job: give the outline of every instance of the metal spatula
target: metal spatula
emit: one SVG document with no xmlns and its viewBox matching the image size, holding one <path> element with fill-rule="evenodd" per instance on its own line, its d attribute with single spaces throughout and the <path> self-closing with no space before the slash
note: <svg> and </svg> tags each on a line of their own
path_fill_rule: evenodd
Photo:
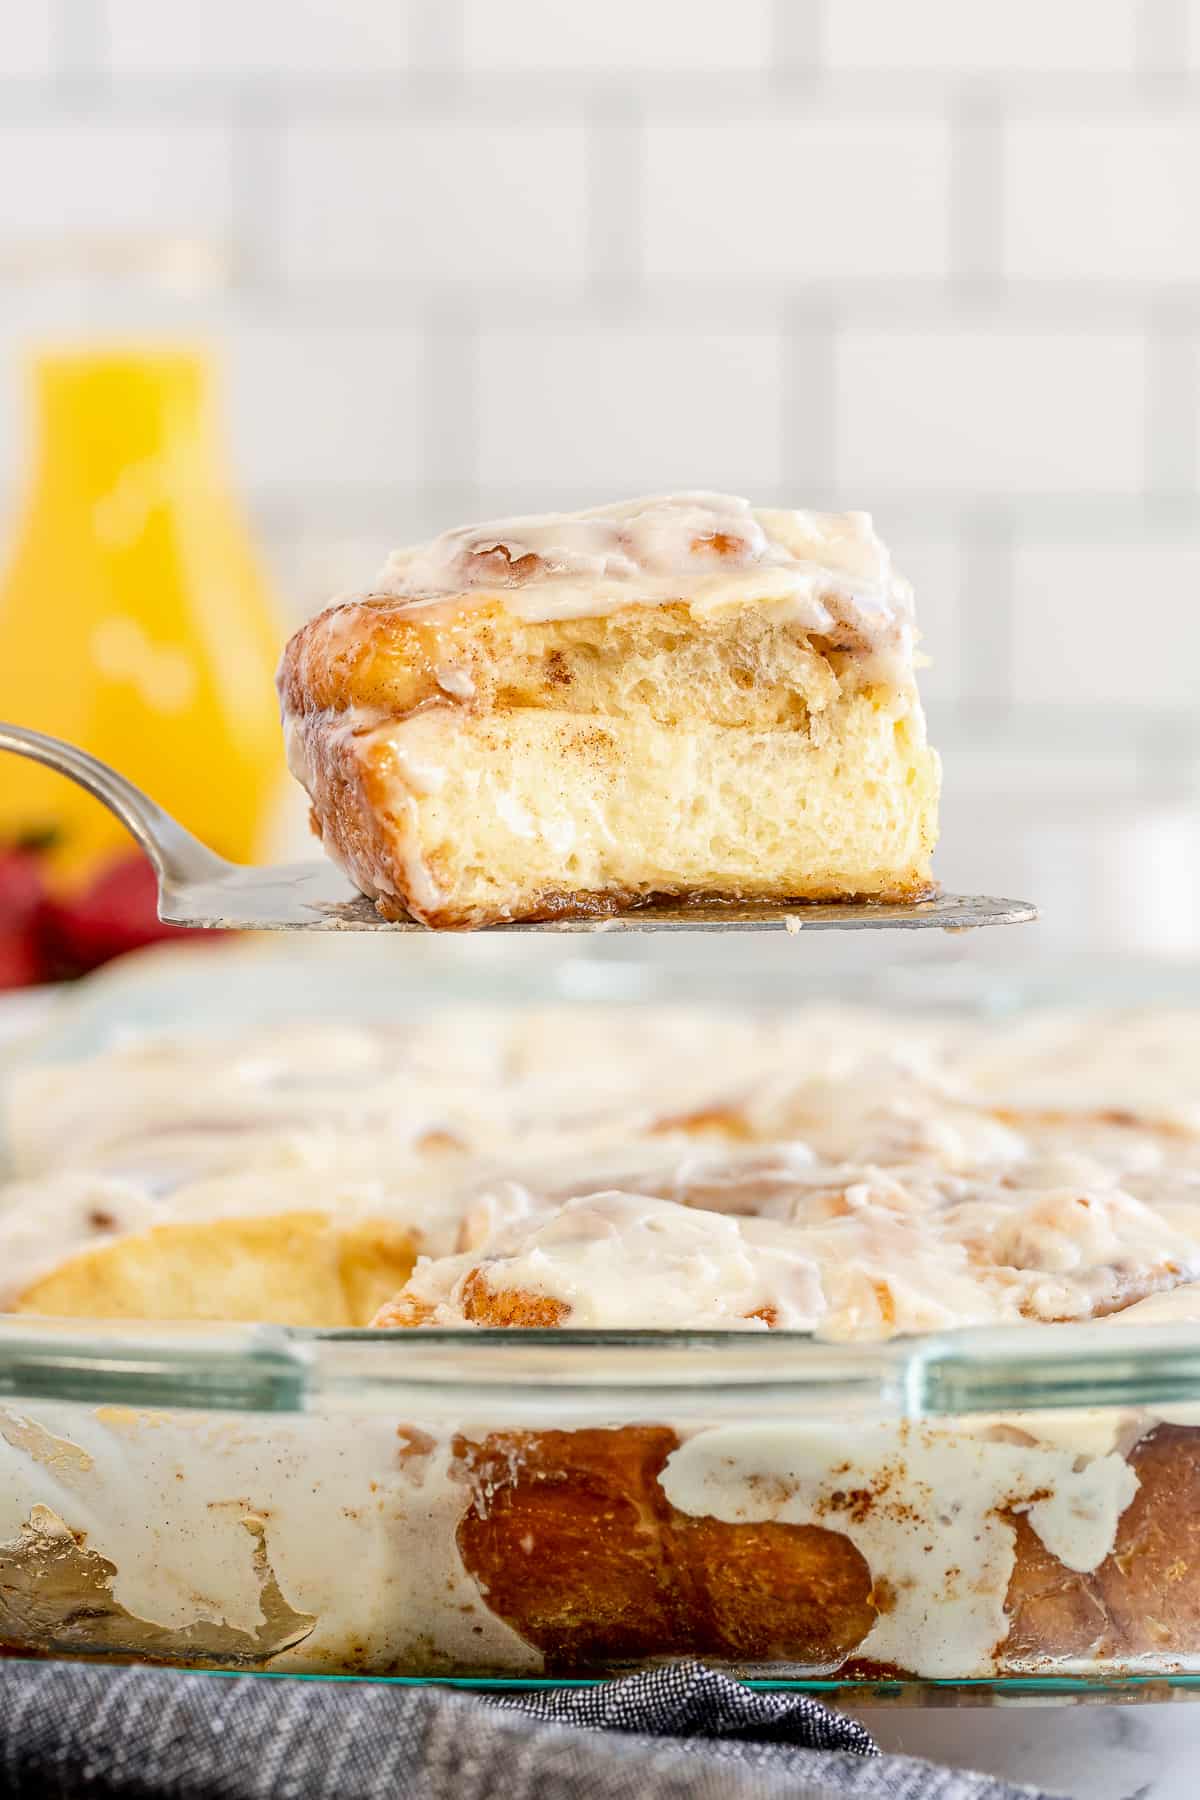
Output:
<svg viewBox="0 0 1200 1800">
<path fill-rule="evenodd" d="M 129 781 L 91 755 L 70 744 L 28 728 L 0 723 L 0 747 L 34 760 L 72 779 L 106 805 L 131 833 L 150 858 L 158 878 L 160 919 L 180 925 L 212 929 L 424 931 L 428 928 L 412 920 L 395 923 L 382 920 L 369 900 L 354 892 L 344 876 L 327 860 L 261 868 L 230 863 L 207 848 Z M 954 930 L 1033 920 L 1038 915 L 1031 904 L 1004 899 L 943 894 L 929 900 L 906 904 L 839 903 L 835 904 L 698 902 L 651 904 L 605 917 L 508 924 L 491 929 L 544 932 L 759 929 L 900 928 L 937 927 Z"/>
</svg>

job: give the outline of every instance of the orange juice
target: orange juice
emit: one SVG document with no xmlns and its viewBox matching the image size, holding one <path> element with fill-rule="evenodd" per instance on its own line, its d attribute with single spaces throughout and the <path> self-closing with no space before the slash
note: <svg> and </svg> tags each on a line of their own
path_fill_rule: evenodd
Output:
<svg viewBox="0 0 1200 1800">
<path fill-rule="evenodd" d="M 83 351 L 43 355 L 33 365 L 36 435 L 32 486 L 0 590 L 0 716 L 75 741 L 128 775 L 220 854 L 248 862 L 263 856 L 284 769 L 273 674 L 283 635 L 232 493 L 212 415 L 209 370 L 203 354 L 180 350 Z M 0 847 L 23 837 L 53 832 L 50 874 L 66 883 L 82 880 L 129 840 L 109 813 L 75 786 L 23 760 L 0 755 Z"/>
</svg>

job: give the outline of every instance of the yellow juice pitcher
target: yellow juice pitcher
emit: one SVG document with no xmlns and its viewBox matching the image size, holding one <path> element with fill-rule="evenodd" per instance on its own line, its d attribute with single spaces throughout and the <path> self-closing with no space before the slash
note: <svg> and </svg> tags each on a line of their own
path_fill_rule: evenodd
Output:
<svg viewBox="0 0 1200 1800">
<path fill-rule="evenodd" d="M 32 366 L 36 433 L 32 485 L 0 589 L 0 716 L 75 741 L 128 775 L 219 853 L 237 860 L 253 861 L 266 853 L 284 766 L 273 674 L 283 637 L 233 495 L 213 419 L 208 359 L 192 350 L 88 350 L 41 355 Z M 0 758 L 0 845 L 52 833 L 48 870 L 63 885 L 82 881 L 129 841 L 111 815 L 79 789 L 21 759 Z"/>
</svg>

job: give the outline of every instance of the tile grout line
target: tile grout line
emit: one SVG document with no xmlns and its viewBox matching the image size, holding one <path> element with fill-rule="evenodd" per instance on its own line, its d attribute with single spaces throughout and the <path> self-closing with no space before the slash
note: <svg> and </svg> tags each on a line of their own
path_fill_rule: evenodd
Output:
<svg viewBox="0 0 1200 1800">
<path fill-rule="evenodd" d="M 907 332 L 915 327 L 933 331 L 956 322 L 962 299 L 946 283 L 922 278 L 815 280 L 807 284 L 778 279 L 768 290 L 761 283 L 727 284 L 701 277 L 644 281 L 638 267 L 636 300 L 646 326 L 670 324 L 683 315 L 694 330 L 760 331 L 776 324 L 781 304 L 794 305 L 798 313 L 818 318 L 835 306 L 840 325 Z M 1051 333 L 1083 324 L 1090 330 L 1123 332 L 1144 338 L 1148 311 L 1157 330 L 1177 332 L 1189 327 L 1200 307 L 1200 284 L 1124 286 L 1089 281 L 1071 285 L 1017 280 L 996 284 L 988 321 L 1001 331 Z M 281 317 L 299 322 L 335 315 L 347 325 L 419 322 L 447 290 L 447 284 L 429 285 L 398 274 L 372 278 L 326 279 L 304 276 L 289 281 L 278 295 Z M 561 324 L 582 329 L 611 317 L 610 303 L 599 304 L 590 287 L 556 286 L 545 280 L 492 282 L 483 288 L 473 277 L 450 284 L 462 304 L 487 305 L 495 324 Z M 289 110 L 285 97 L 271 89 L 269 102 L 286 122 Z M 625 264 L 637 268 L 633 249 Z M 0 275 L 4 270 L 4 252 L 0 246 Z"/>
<path fill-rule="evenodd" d="M 107 68 L 107 30 L 99 0 L 53 0 L 53 23 L 54 83 L 59 96 L 70 101 L 90 100 L 107 87 L 109 80 Z"/>
<path fill-rule="evenodd" d="M 795 497 L 788 503 L 803 507 L 824 505 L 837 490 L 838 448 L 836 383 L 837 319 L 832 307 L 817 314 L 790 298 L 785 302 L 780 321 L 781 376 L 779 421 L 781 486 Z"/>
<path fill-rule="evenodd" d="M 926 537 L 958 542 L 964 536 L 983 546 L 1008 541 L 1035 541 L 1042 547 L 1071 547 L 1085 540 L 1098 544 L 1137 542 L 1145 530 L 1146 501 L 1143 495 L 1125 496 L 1121 512 L 1115 512 L 1111 495 L 1088 496 L 1082 503 L 1057 497 L 1049 509 L 1017 501 L 1006 505 L 1003 532 L 989 514 L 975 513 L 978 524 L 964 528 L 964 508 L 970 517 L 970 502 L 960 493 L 914 494 L 898 489 L 875 490 L 870 497 L 878 517 L 903 518 L 907 528 Z M 332 486 L 328 481 L 272 483 L 249 480 L 246 485 L 258 504 L 293 507 L 299 516 L 351 520 L 385 511 L 397 492 L 416 488 L 452 500 L 465 484 L 462 475 L 443 473 L 397 483 L 356 481 Z M 537 510 L 539 499 L 566 506 L 579 483 L 485 479 L 462 459 L 468 487 L 485 491 L 501 488 L 515 495 L 522 511 Z M 1155 516 L 1156 524 L 1185 547 L 1200 549 L 1200 501 L 1185 497 L 1177 504 L 1164 504 Z M 429 332 L 439 340 L 452 364 L 462 364 L 472 339 L 462 331 L 442 332 L 440 319 L 430 319 Z M 477 403 L 477 378 L 472 355 L 468 358 L 455 417 L 469 422 Z M 825 487 L 825 477 L 814 462 L 811 479 L 801 458 L 796 479 Z M 436 397 L 450 389 L 441 384 L 430 356 L 428 391 Z M 620 468 L 612 469 L 612 480 L 621 481 Z M 813 496 L 805 492 L 799 495 L 800 505 Z M 787 482 L 794 480 L 789 469 L 783 470 Z"/>
<path fill-rule="evenodd" d="M 480 491 L 480 380 L 481 336 L 479 319 L 473 309 L 464 309 L 461 302 L 449 297 L 431 306 L 426 319 L 421 374 L 421 400 L 424 480 L 419 485 L 423 509 L 438 515 L 445 500 L 461 511 L 461 521 L 477 516 L 477 497 Z"/>
<path fill-rule="evenodd" d="M 997 303 L 1004 293 L 1003 268 L 1003 113 L 992 84 L 969 83 L 960 90 L 949 111 L 950 158 L 948 206 L 948 296 L 960 304 Z"/>
<path fill-rule="evenodd" d="M 576 69 L 494 73 L 464 64 L 459 8 L 448 0 L 438 35 L 414 29 L 413 62 L 407 69 L 322 73 L 282 71 L 272 76 L 281 95 L 315 119 L 461 118 L 464 112 L 502 124 L 577 117 L 596 94 L 652 112 L 661 120 L 728 125 L 758 117 L 775 87 L 786 98 L 800 81 L 824 114 L 863 121 L 923 122 L 953 115 L 972 91 L 978 105 L 1012 117 L 1068 121 L 1145 103 L 1136 72 L 1109 73 L 906 71 L 902 83 L 886 70 L 829 70 L 822 65 L 814 28 L 799 36 L 782 27 L 773 59 L 760 70 L 682 73 Z M 243 77 L 211 71 L 113 72 L 107 57 L 102 15 L 95 0 L 54 0 L 59 67 L 88 75 L 120 111 L 172 119 L 187 111 L 209 113 L 227 104 Z M 1187 45 L 1179 44 L 1161 67 L 1159 53 L 1148 49 L 1141 78 L 1154 96 L 1165 81 L 1181 107 L 1200 103 L 1200 71 L 1182 67 Z M 796 0 L 784 17 L 800 13 Z"/>
<path fill-rule="evenodd" d="M 964 511 L 959 527 L 962 550 L 962 628 L 960 633 L 959 670 L 962 698 L 966 705 L 1012 705 L 1015 698 L 1015 544 L 1012 520 L 1006 515 L 983 514 L 970 508 Z"/>
<path fill-rule="evenodd" d="M 1190 24 L 1185 0 L 1141 0 L 1135 11 L 1135 63 L 1139 76 L 1146 82 L 1163 75 L 1186 76 L 1190 46 Z"/>
<path fill-rule="evenodd" d="M 1188 321 L 1173 310 L 1167 316 L 1152 314 L 1148 323 L 1146 341 L 1145 481 L 1146 496 L 1151 505 L 1159 498 L 1196 497 L 1198 476 L 1196 400 L 1197 394 L 1196 344 Z"/>
<path fill-rule="evenodd" d="M 431 0 L 430 4 L 412 6 L 409 23 L 411 63 L 414 70 L 434 72 L 449 76 L 460 76 L 463 71 L 465 51 L 465 24 L 463 0 Z"/>
<path fill-rule="evenodd" d="M 768 65 L 773 83 L 779 89 L 806 78 L 817 79 L 825 71 L 825 0 L 773 0 L 770 23 L 771 45 Z"/>
<path fill-rule="evenodd" d="M 246 82 L 239 91 L 231 109 L 230 124 L 232 144 L 232 258 L 235 299 L 280 293 L 284 288 L 280 234 L 283 197 L 285 135 L 288 121 L 271 84 Z"/>
<path fill-rule="evenodd" d="M 630 306 L 645 289 L 643 253 L 646 186 L 644 123 L 639 105 L 630 97 L 597 92 L 586 107 L 585 202 L 588 274 L 585 295 L 605 315 Z"/>
</svg>

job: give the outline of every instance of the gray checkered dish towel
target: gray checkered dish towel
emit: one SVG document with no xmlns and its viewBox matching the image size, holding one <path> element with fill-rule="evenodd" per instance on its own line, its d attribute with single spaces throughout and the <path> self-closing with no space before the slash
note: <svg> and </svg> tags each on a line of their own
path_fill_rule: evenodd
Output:
<svg viewBox="0 0 1200 1800">
<path fill-rule="evenodd" d="M 598 1686 L 491 1698 L 442 1688 L 183 1674 L 169 1670 L 0 1662 L 0 1793 L 8 1800 L 360 1800 L 742 1800 L 1047 1800 L 1039 1792 L 905 1758 L 881 1756 L 863 1727 L 801 1694 L 755 1692 L 699 1664 L 680 1664 Z"/>
</svg>

